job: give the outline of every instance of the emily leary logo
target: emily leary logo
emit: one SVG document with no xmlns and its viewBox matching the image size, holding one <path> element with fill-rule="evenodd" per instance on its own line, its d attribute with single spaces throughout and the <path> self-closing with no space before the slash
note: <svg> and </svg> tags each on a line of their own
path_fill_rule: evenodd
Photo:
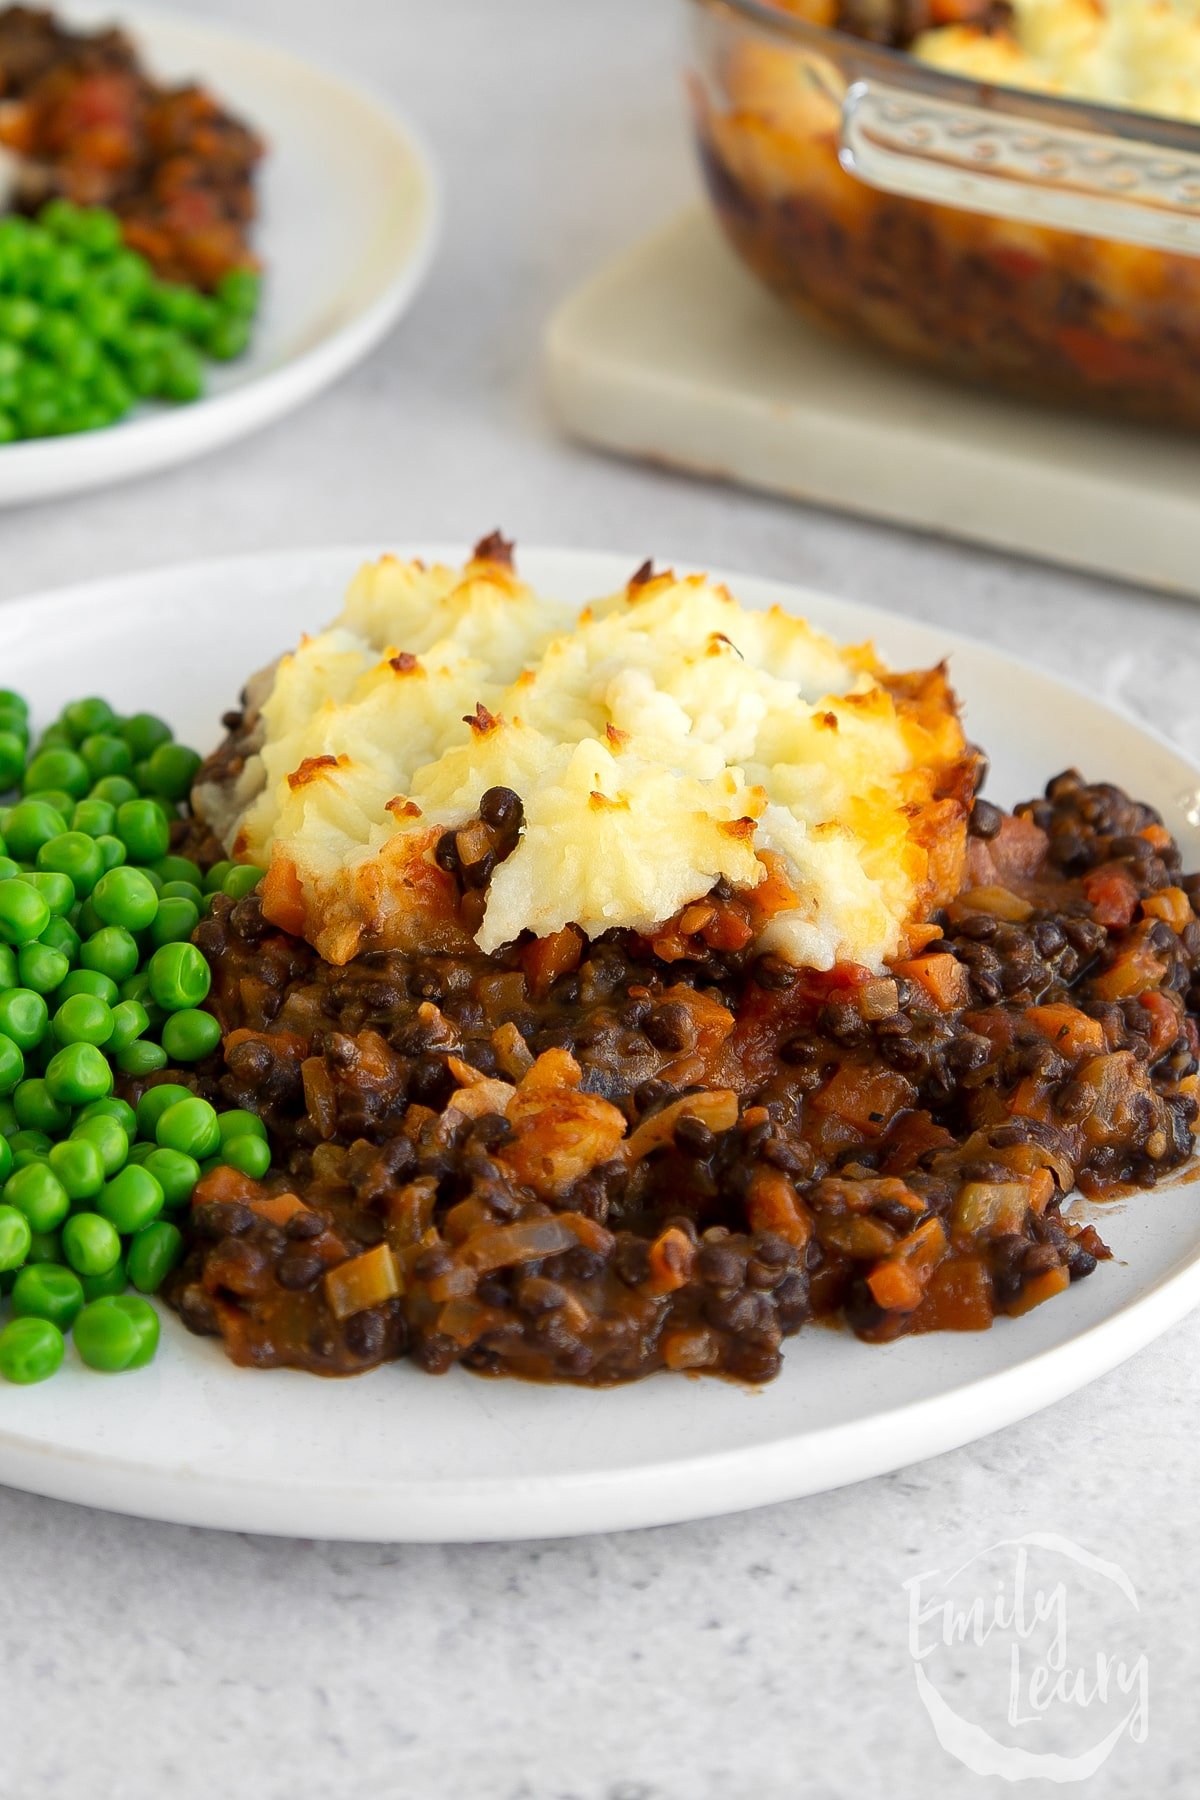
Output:
<svg viewBox="0 0 1200 1800">
<path fill-rule="evenodd" d="M 1124 1735 L 1142 1744 L 1149 1729 L 1149 1672 L 1146 1656 L 1137 1649 L 1138 1599 L 1126 1571 L 1058 1534 L 1036 1532 L 994 1544 L 951 1571 L 934 1570 L 908 1579 L 909 1639 L 918 1692 L 942 1747 L 975 1774 L 1016 1782 L 1035 1778 L 1065 1784 L 1087 1780 L 1106 1761 Z"/>
</svg>

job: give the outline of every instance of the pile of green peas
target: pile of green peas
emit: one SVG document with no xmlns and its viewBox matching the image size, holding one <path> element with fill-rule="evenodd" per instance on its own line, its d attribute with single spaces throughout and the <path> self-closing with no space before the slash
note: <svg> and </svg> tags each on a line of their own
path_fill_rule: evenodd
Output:
<svg viewBox="0 0 1200 1800">
<path fill-rule="evenodd" d="M 266 1131 L 258 1117 L 243 1110 L 223 1111 L 163 1073 L 201 1061 L 220 1044 L 220 1025 L 204 1007 L 212 976 L 191 935 L 216 891 L 239 899 L 258 885 L 262 869 L 223 861 L 208 870 L 170 851 L 171 824 L 201 762 L 154 714 L 119 717 L 102 698 L 71 701 L 31 750 L 28 705 L 18 694 L 0 689 L 0 795 L 13 795 L 0 809 L 0 1292 L 9 1292 L 11 1317 L 0 1331 L 0 1377 L 22 1384 L 45 1379 L 63 1363 L 67 1330 L 85 1364 L 109 1372 L 140 1367 L 154 1355 L 159 1317 L 148 1301 L 184 1253 L 178 1223 L 202 1174 L 222 1164 L 260 1178 L 271 1166 Z M 144 1087 L 135 1107 L 114 1093 L 119 1076 Z"/>
<path fill-rule="evenodd" d="M 259 299 L 260 277 L 251 269 L 229 270 L 211 295 L 186 285 L 158 280 L 147 260 L 123 244 L 120 220 L 112 212 L 55 199 L 32 220 L 16 214 L 0 219 L 0 443 L 98 429 L 123 418 L 140 399 L 160 399 L 180 403 L 195 400 L 204 392 L 204 358 L 229 361 L 246 349 Z"/>
</svg>

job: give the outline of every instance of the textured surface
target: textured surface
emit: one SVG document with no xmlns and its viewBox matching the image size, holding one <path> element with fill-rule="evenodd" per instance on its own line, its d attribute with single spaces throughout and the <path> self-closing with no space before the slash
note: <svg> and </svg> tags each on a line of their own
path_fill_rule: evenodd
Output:
<svg viewBox="0 0 1200 1800">
<path fill-rule="evenodd" d="M 1150 1730 L 1144 1745 L 1122 1741 L 1084 1791 L 1105 1796 L 1190 1794 L 1198 1736 L 1194 1698 L 1200 1666 L 1194 1607 L 1200 1321 L 1191 1322 L 1079 1397 L 977 1446 L 841 1494 L 704 1525 L 547 1546 L 436 1550 L 253 1541 L 111 1518 L 14 1494 L 0 1494 L 6 1596 L 0 1638 L 0 1793 L 70 1800 L 84 1791 L 135 1800 L 201 1800 L 215 1792 L 272 1800 L 373 1794 L 423 1800 L 785 1800 L 879 1792 L 937 1797 L 1014 1790 L 970 1775 L 940 1749 L 916 1699 L 902 1580 L 1025 1531 L 1059 1531 L 1122 1563 L 1141 1600 L 1135 1639 L 1150 1661 Z M 350 380 L 285 425 L 190 471 L 76 502 L 6 516 L 0 590 L 6 597 L 78 576 L 220 551 L 388 537 L 471 536 L 498 523 L 528 540 L 652 550 L 805 581 L 983 636 L 1130 706 L 1200 755 L 1195 608 L 603 460 L 559 443 L 546 419 L 536 371 L 538 333 L 554 301 L 628 239 L 669 215 L 692 191 L 671 71 L 672 9 L 619 0 L 602 8 L 529 0 L 428 7 L 414 1 L 208 0 L 206 14 L 256 26 L 397 96 L 427 126 L 448 175 L 447 244 L 429 286 L 401 331 Z M 1108 774 L 1099 742 L 1079 752 L 1096 776 Z"/>
</svg>

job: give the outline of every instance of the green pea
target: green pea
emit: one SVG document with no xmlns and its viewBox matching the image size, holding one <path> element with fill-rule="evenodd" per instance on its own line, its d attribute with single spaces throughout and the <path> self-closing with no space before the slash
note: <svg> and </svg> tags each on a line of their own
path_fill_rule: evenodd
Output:
<svg viewBox="0 0 1200 1800">
<path fill-rule="evenodd" d="M 70 1103 L 58 1098 L 52 1093 L 46 1080 L 42 1078 L 30 1078 L 21 1082 L 13 1092 L 13 1104 L 22 1128 L 53 1134 L 64 1131 L 70 1120 Z"/>
<path fill-rule="evenodd" d="M 207 904 L 207 899 L 201 887 L 189 881 L 181 880 L 166 880 L 160 895 L 160 906 L 169 900 L 183 900 L 189 902 L 195 910 L 197 922 Z"/>
<path fill-rule="evenodd" d="M 61 711 L 60 719 L 75 741 L 79 742 L 91 735 L 115 728 L 118 724 L 117 716 L 109 702 L 98 696 L 89 696 L 68 703 Z"/>
<path fill-rule="evenodd" d="M 266 874 L 264 868 L 251 864 L 238 864 L 229 871 L 221 885 L 221 892 L 235 900 L 241 899 L 255 890 Z"/>
<path fill-rule="evenodd" d="M 5 1181 L 12 1170 L 13 1164 L 12 1152 L 7 1137 L 0 1136 L 0 1182 Z"/>
<path fill-rule="evenodd" d="M 128 1235 L 148 1224 L 162 1211 L 164 1200 L 163 1191 L 154 1177 L 144 1167 L 128 1164 L 105 1185 L 96 1203 L 96 1211 L 111 1222 L 122 1235 Z"/>
<path fill-rule="evenodd" d="M 157 914 L 149 930 L 149 942 L 157 947 L 170 943 L 189 940 L 199 921 L 199 909 L 188 900 L 180 899 L 166 899 L 159 903 Z"/>
<path fill-rule="evenodd" d="M 70 1212 L 70 1202 L 67 1192 L 50 1167 L 45 1164 L 32 1163 L 15 1171 L 6 1182 L 3 1195 L 5 1204 L 14 1206 L 28 1218 L 31 1230 L 46 1231 L 57 1229 Z"/>
<path fill-rule="evenodd" d="M 0 791 L 19 785 L 25 764 L 25 749 L 23 739 L 17 734 L 7 730 L 0 730 Z"/>
<path fill-rule="evenodd" d="M 184 1257 L 184 1241 L 180 1230 L 168 1221 L 159 1220 L 144 1227 L 135 1233 L 128 1248 L 127 1261 L 128 1277 L 134 1287 L 146 1294 L 156 1293 L 169 1273 Z"/>
<path fill-rule="evenodd" d="M 0 1036 L 0 1095 L 10 1095 L 24 1079 L 26 1074 L 25 1058 L 20 1048 L 8 1037 Z"/>
<path fill-rule="evenodd" d="M 160 805 L 152 799 L 140 798 L 126 802 L 117 808 L 117 834 L 125 845 L 131 859 L 140 864 L 153 864 L 167 852 L 170 839 L 168 820 Z"/>
<path fill-rule="evenodd" d="M 114 833 L 117 807 L 94 793 L 75 803 L 71 816 L 71 830 L 82 832 L 94 838 Z"/>
<path fill-rule="evenodd" d="M 41 994 L 51 993 L 57 988 L 69 972 L 70 960 L 65 954 L 41 942 L 21 946 L 18 960 L 20 981 L 23 987 Z"/>
<path fill-rule="evenodd" d="M 48 1028 L 49 1014 L 45 999 L 35 991 L 14 987 L 0 994 L 0 1031 L 23 1051 L 27 1052 L 35 1048 L 45 1035 Z"/>
<path fill-rule="evenodd" d="M 105 1001 L 108 1005 L 113 1006 L 118 998 L 117 984 L 110 976 L 100 971 L 84 967 L 71 970 L 60 986 L 57 994 L 60 1001 L 80 993 L 92 995 Z M 0 1018 L 0 1030 L 5 1029 Z M 2 999 L 0 999 L 0 1012 L 2 1012 Z"/>
<path fill-rule="evenodd" d="M 30 339 L 41 318 L 41 309 L 26 297 L 14 294 L 0 298 L 0 336 L 9 341 L 25 342 Z"/>
<path fill-rule="evenodd" d="M 225 1162 L 242 1173 L 255 1179 L 262 1179 L 267 1173 L 271 1164 L 271 1152 L 268 1145 L 258 1136 L 247 1134 L 230 1138 L 222 1144 L 221 1154 Z"/>
<path fill-rule="evenodd" d="M 157 1313 L 147 1300 L 136 1293 L 103 1298 L 86 1304 L 75 1320 L 74 1341 L 82 1360 L 89 1366 L 102 1372 L 121 1372 L 142 1367 L 151 1360 L 157 1347 L 160 1327 Z"/>
<path fill-rule="evenodd" d="M 101 834 L 95 839 L 97 850 L 100 852 L 105 873 L 124 864 L 127 860 L 127 849 L 119 838 L 110 834 Z"/>
<path fill-rule="evenodd" d="M 48 1378 L 58 1371 L 64 1358 L 65 1346 L 61 1330 L 50 1320 L 39 1317 L 13 1318 L 0 1332 L 0 1376 L 13 1384 L 29 1385 Z"/>
<path fill-rule="evenodd" d="M 0 879 L 12 879 L 24 875 L 21 865 L 8 856 L 0 856 Z"/>
<path fill-rule="evenodd" d="M 46 870 L 36 870 L 25 877 L 37 890 L 46 902 L 53 917 L 60 918 L 69 913 L 76 900 L 74 885 L 67 874 Z"/>
<path fill-rule="evenodd" d="M 20 1267 L 27 1257 L 31 1241 L 31 1227 L 25 1215 L 14 1206 L 0 1203 L 0 1271 L 9 1271 Z"/>
<path fill-rule="evenodd" d="M 87 969 L 101 974 L 116 984 L 123 983 L 136 972 L 139 959 L 138 946 L 128 929 L 120 925 L 105 925 L 81 944 L 79 955 L 80 965 Z M 137 873 L 133 871 L 118 870 L 112 874 Z"/>
<path fill-rule="evenodd" d="M 176 855 L 167 855 L 154 865 L 154 872 L 164 883 L 164 895 L 169 884 L 182 882 L 190 884 L 199 889 L 203 879 L 202 873 L 198 865 L 189 858 Z"/>
<path fill-rule="evenodd" d="M 107 1051 L 112 1057 L 129 1047 L 149 1028 L 150 1020 L 146 1010 L 138 1001 L 124 1000 L 111 1010 L 112 1029 L 106 1044 Z"/>
<path fill-rule="evenodd" d="M 127 1274 L 125 1258 L 122 1254 L 110 1270 L 94 1275 L 81 1274 L 80 1278 L 86 1301 L 90 1302 L 97 1299 L 123 1293 L 127 1285 Z"/>
<path fill-rule="evenodd" d="M 211 986 L 211 971 L 202 953 L 191 943 L 170 943 L 155 950 L 146 966 L 151 994 L 156 1003 L 169 1012 L 197 1007 L 207 996 Z M 5 884 L 0 883 L 0 892 Z"/>
<path fill-rule="evenodd" d="M 69 830 L 43 844 L 37 854 L 38 869 L 61 872 L 69 877 L 77 893 L 81 898 L 90 894 L 103 873 L 103 858 L 93 838 L 80 831 Z"/>
<path fill-rule="evenodd" d="M 113 1177 L 126 1163 L 135 1126 L 131 1125 L 127 1128 L 122 1120 L 115 1117 L 94 1115 L 90 1118 L 82 1119 L 73 1126 L 68 1142 L 90 1145 L 99 1157 L 104 1178 Z"/>
<path fill-rule="evenodd" d="M 71 1137 L 53 1145 L 48 1156 L 49 1168 L 64 1189 L 70 1201 L 90 1200 L 99 1193 L 105 1181 L 106 1171 L 99 1147 L 93 1140 L 86 1137 L 76 1137 L 73 1132 Z"/>
<path fill-rule="evenodd" d="M 159 745 L 171 741 L 173 734 L 169 726 L 160 718 L 150 713 L 142 712 L 130 716 L 119 727 L 120 734 L 129 746 L 135 759 L 139 761 L 148 758 Z"/>
<path fill-rule="evenodd" d="M 26 794 L 41 789 L 62 789 L 78 800 L 86 794 L 91 784 L 91 778 L 86 764 L 77 752 L 64 746 L 56 745 L 48 749 L 41 750 L 31 761 L 25 771 L 23 787 Z"/>
<path fill-rule="evenodd" d="M 26 796 L 28 800 L 51 807 L 66 822 L 76 803 L 76 797 L 62 789 L 37 789 L 29 792 Z"/>
<path fill-rule="evenodd" d="M 154 1140 L 158 1121 L 167 1110 L 181 1100 L 187 1100 L 193 1098 L 191 1090 L 180 1083 L 166 1082 L 147 1087 L 138 1101 L 136 1111 L 136 1125 L 139 1136 Z"/>
<path fill-rule="evenodd" d="M 92 258 L 109 258 L 121 250 L 122 240 L 121 226 L 117 215 L 104 208 L 94 207 L 80 210 L 72 225 L 70 233 L 71 239 Z"/>
<path fill-rule="evenodd" d="M 113 1118 L 120 1124 L 130 1139 L 136 1133 L 136 1115 L 132 1106 L 126 1101 L 118 1097 L 110 1096 L 90 1103 L 79 1112 L 76 1124 L 85 1123 L 96 1118 Z"/>
<path fill-rule="evenodd" d="M 109 1042 L 113 1029 L 113 1012 L 106 1002 L 93 996 L 79 994 L 70 997 L 60 1005 L 53 1018 L 54 1033 L 61 1045 L 80 1043 L 102 1046 Z"/>
<path fill-rule="evenodd" d="M 207 334 L 203 345 L 208 355 L 215 360 L 222 361 L 231 360 L 242 354 L 248 345 L 250 337 L 250 326 L 247 320 L 231 316 L 219 317 Z"/>
<path fill-rule="evenodd" d="M 170 1061 L 181 1063 L 196 1062 L 212 1053 L 221 1041 L 221 1027 L 212 1015 L 199 1009 L 187 1008 L 171 1014 L 163 1024 L 161 1036 L 162 1046 Z"/>
<path fill-rule="evenodd" d="M 20 1127 L 8 1139 L 16 1166 L 16 1159 L 27 1151 L 44 1160 L 54 1140 L 45 1132 L 34 1128 Z"/>
<path fill-rule="evenodd" d="M 61 1240 L 60 1233 L 56 1231 L 42 1232 L 31 1232 L 30 1248 L 27 1260 L 31 1262 L 41 1262 L 62 1263 Z"/>
<path fill-rule="evenodd" d="M 50 920 L 50 910 L 42 896 L 28 883 L 18 877 L 0 880 L 0 938 L 9 943 L 18 944 L 32 941 L 38 937 Z"/>
<path fill-rule="evenodd" d="M 195 1097 L 174 1102 L 159 1118 L 155 1130 L 156 1140 L 160 1147 L 177 1150 L 200 1161 L 216 1153 L 221 1145 L 215 1110 L 205 1100 Z"/>
<path fill-rule="evenodd" d="M 62 1332 L 68 1331 L 84 1303 L 83 1286 L 75 1272 L 53 1261 L 30 1261 L 19 1271 L 12 1290 L 11 1303 L 14 1318 L 30 1318 L 48 1321 Z"/>
<path fill-rule="evenodd" d="M 121 1072 L 132 1077 L 143 1077 L 166 1067 L 169 1060 L 167 1054 L 160 1045 L 144 1038 L 139 1038 L 117 1053 L 116 1062 Z"/>
<path fill-rule="evenodd" d="M 179 1211 L 188 1204 L 200 1175 L 199 1163 L 190 1155 L 161 1147 L 149 1146 L 149 1154 L 144 1158 L 143 1166 L 159 1184 L 163 1191 L 165 1212 Z"/>
<path fill-rule="evenodd" d="M 107 803 L 115 809 L 138 797 L 138 790 L 134 782 L 124 775 L 109 775 L 96 781 L 91 791 L 91 798 Z"/>
<path fill-rule="evenodd" d="M 93 783 L 105 777 L 128 775 L 133 767 L 133 755 L 126 741 L 109 730 L 103 730 L 91 734 L 83 739 L 79 747 L 80 753 L 89 771 Z"/>
<path fill-rule="evenodd" d="M 0 1097 L 0 1132 L 10 1144 L 13 1136 L 20 1128 L 10 1099 L 6 1097 Z"/>
<path fill-rule="evenodd" d="M 222 860 L 212 864 L 206 873 L 204 880 L 205 891 L 210 894 L 221 891 L 226 878 L 238 865 L 228 860 Z"/>
<path fill-rule="evenodd" d="M 103 1275 L 114 1268 L 120 1258 L 121 1248 L 119 1235 L 109 1220 L 95 1212 L 85 1211 L 69 1215 L 62 1227 L 62 1246 L 68 1265 L 81 1276 Z"/>
<path fill-rule="evenodd" d="M 261 291 L 261 276 L 256 270 L 246 267 L 230 269 L 218 282 L 215 292 L 218 303 L 235 317 L 250 318 L 255 312 L 259 303 Z"/>
<path fill-rule="evenodd" d="M 265 1142 L 267 1138 L 266 1126 L 258 1115 L 248 1110 L 239 1108 L 227 1110 L 218 1114 L 218 1128 L 222 1145 L 232 1138 L 248 1135 L 258 1136 Z"/>
<path fill-rule="evenodd" d="M 97 915 L 89 897 L 80 904 L 75 913 L 74 922 L 82 937 L 90 937 L 102 928 L 102 922 Z"/>
<path fill-rule="evenodd" d="M 146 786 L 152 794 L 160 794 L 170 801 L 182 801 L 189 791 L 203 760 L 195 751 L 190 751 L 184 743 L 159 743 L 157 751 L 152 751 L 146 766 Z"/>
<path fill-rule="evenodd" d="M 0 943 L 0 992 L 17 984 L 17 952 L 13 947 Z"/>
<path fill-rule="evenodd" d="M 113 1073 L 107 1060 L 97 1047 L 89 1043 L 72 1043 L 57 1052 L 47 1065 L 45 1084 L 53 1098 L 67 1106 L 83 1105 L 112 1091 Z"/>
<path fill-rule="evenodd" d="M 176 342 L 167 346 L 162 353 L 159 372 L 159 392 L 162 397 L 177 403 L 187 403 L 197 400 L 204 392 L 204 369 L 200 356 L 186 342 Z"/>
<path fill-rule="evenodd" d="M 118 867 L 103 875 L 96 885 L 93 897 L 93 904 L 97 913 L 106 924 L 123 927 L 130 932 L 144 931 L 154 921 L 159 906 L 158 893 L 148 875 L 136 868 Z"/>
<path fill-rule="evenodd" d="M 65 917 L 52 917 L 50 922 L 41 935 L 38 941 L 52 949 L 60 950 L 67 959 L 69 965 L 74 963 L 78 955 L 80 947 L 79 935 Z"/>
</svg>

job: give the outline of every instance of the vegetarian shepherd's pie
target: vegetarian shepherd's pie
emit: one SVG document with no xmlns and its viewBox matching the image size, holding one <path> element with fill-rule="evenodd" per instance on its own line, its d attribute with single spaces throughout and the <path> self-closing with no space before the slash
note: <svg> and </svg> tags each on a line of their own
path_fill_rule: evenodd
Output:
<svg viewBox="0 0 1200 1800">
<path fill-rule="evenodd" d="M 219 1166 L 199 1182 L 190 1217 L 191 1249 L 169 1292 L 192 1330 L 220 1334 L 235 1360 L 345 1374 L 406 1353 L 424 1367 L 608 1384 L 664 1367 L 770 1378 L 783 1340 L 809 1318 L 841 1316 L 872 1341 L 938 1328 L 979 1329 L 1057 1294 L 1108 1254 L 1092 1225 L 1063 1214 L 1066 1197 L 1152 1183 L 1190 1157 L 1195 1113 L 1200 889 L 1154 810 L 1069 771 L 1011 814 L 976 796 L 985 760 L 965 739 L 944 669 L 894 674 L 867 647 L 843 648 L 782 611 L 752 612 L 711 581 L 643 570 L 579 614 L 529 590 L 496 536 L 460 571 L 386 559 L 359 574 L 336 621 L 254 678 L 195 787 L 193 848 L 262 865 L 257 891 L 218 898 L 194 937 L 210 963 L 222 1044 L 192 1084 L 263 1117 L 275 1159 L 264 1180 Z"/>
</svg>

